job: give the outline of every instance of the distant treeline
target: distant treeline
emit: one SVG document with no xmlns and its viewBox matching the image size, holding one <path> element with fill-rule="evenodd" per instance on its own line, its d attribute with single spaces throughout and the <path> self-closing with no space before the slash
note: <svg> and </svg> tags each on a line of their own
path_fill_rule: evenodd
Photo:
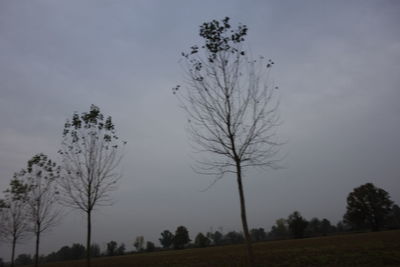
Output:
<svg viewBox="0 0 400 267">
<path fill-rule="evenodd" d="M 367 183 L 356 188 L 347 196 L 347 209 L 342 221 L 340 221 L 334 225 L 326 218 L 319 219 L 315 217 L 309 220 L 305 219 L 298 211 L 295 211 L 286 218 L 277 219 L 275 223 L 268 232 L 261 228 L 255 228 L 250 230 L 251 240 L 255 242 L 284 239 L 314 237 L 338 234 L 347 232 L 358 231 L 365 231 L 369 230 L 376 231 L 400 228 L 400 207 L 391 200 L 389 194 L 384 190 L 375 186 L 371 183 Z M 243 233 L 235 231 L 224 232 L 222 228 L 216 231 L 212 230 L 206 233 L 198 233 L 193 240 L 190 239 L 189 230 L 184 226 L 178 226 L 174 233 L 168 230 L 164 230 L 160 235 L 159 242 L 161 246 L 158 246 L 150 241 L 145 242 L 144 236 L 137 236 L 133 242 L 134 251 L 127 251 L 124 243 L 119 244 L 115 241 L 111 241 L 107 243 L 105 249 L 101 250 L 99 244 L 92 244 L 90 253 L 93 257 L 112 256 L 116 256 L 131 253 L 149 253 L 155 251 L 175 249 L 198 248 L 236 244 L 240 244 L 245 241 Z M 57 251 L 46 255 L 39 255 L 38 263 L 84 259 L 87 254 L 86 247 L 81 244 L 76 243 L 71 246 L 64 246 Z M 29 254 L 19 254 L 15 260 L 15 264 L 20 265 L 34 264 L 34 257 Z M 0 257 L 0 267 L 10 265 L 4 263 Z"/>
<path fill-rule="evenodd" d="M 188 229 L 184 226 L 178 226 L 174 234 L 170 230 L 165 230 L 161 233 L 159 238 L 160 246 L 156 246 L 153 242 L 145 241 L 143 236 L 138 236 L 133 243 L 135 251 L 126 251 L 124 242 L 119 244 L 115 241 L 111 241 L 107 243 L 103 251 L 98 244 L 91 245 L 91 253 L 93 257 L 115 256 L 136 253 L 148 253 L 158 251 L 174 249 L 195 248 L 202 248 L 212 246 L 220 246 L 225 245 L 240 244 L 244 242 L 244 237 L 242 233 L 237 231 L 230 231 L 225 233 L 222 229 L 205 233 L 198 233 L 193 240 L 190 239 Z M 255 228 L 250 231 L 253 242 L 285 239 L 314 237 L 332 235 L 355 231 L 363 231 L 368 230 L 364 227 L 355 227 L 347 222 L 341 221 L 334 225 L 326 218 L 320 219 L 315 217 L 307 221 L 299 212 L 295 211 L 286 218 L 279 218 L 268 232 L 262 228 Z M 86 254 L 86 250 L 84 245 L 76 243 L 69 246 L 64 246 L 57 251 L 51 253 L 46 256 L 40 255 L 40 263 L 84 259 Z M 393 206 L 392 213 L 387 219 L 384 229 L 400 229 L 400 208 L 396 205 Z M 33 257 L 29 254 L 19 254 L 15 262 L 18 265 L 24 265 L 33 264 Z"/>
</svg>

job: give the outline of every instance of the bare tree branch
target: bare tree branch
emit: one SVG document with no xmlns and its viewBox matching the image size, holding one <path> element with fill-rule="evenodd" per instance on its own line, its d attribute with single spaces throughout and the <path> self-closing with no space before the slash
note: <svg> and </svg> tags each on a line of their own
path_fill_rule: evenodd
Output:
<svg viewBox="0 0 400 267">
<path fill-rule="evenodd" d="M 120 141 L 116 133 L 111 117 L 105 118 L 97 106 L 92 105 L 89 112 L 80 114 L 74 113 L 72 120 L 67 121 L 64 128 L 62 146 L 59 152 L 61 156 L 62 160 L 61 168 L 62 176 L 59 183 L 61 190 L 61 203 L 66 206 L 80 210 L 86 213 L 88 221 L 87 254 L 87 265 L 90 266 L 91 214 L 95 207 L 111 205 L 112 201 L 110 193 L 116 189 L 116 185 L 121 176 L 117 169 L 122 157 L 121 149 L 127 142 Z"/>
<path fill-rule="evenodd" d="M 47 231 L 56 225 L 59 221 L 60 209 L 56 208 L 58 192 L 56 188 L 56 180 L 59 176 L 59 169 L 54 162 L 49 159 L 45 154 L 37 154 L 28 161 L 27 168 L 20 171 L 17 175 L 21 181 L 25 184 L 27 189 L 25 197 L 27 202 L 29 221 L 31 225 L 30 231 L 33 232 L 36 238 L 35 253 L 35 266 L 38 266 L 39 262 L 39 250 L 41 234 Z"/>
<path fill-rule="evenodd" d="M 30 225 L 29 226 L 28 208 L 28 204 L 26 200 L 26 193 L 28 189 L 26 185 L 23 184 L 16 174 L 15 174 L 13 179 L 11 180 L 9 188 L 5 192 L 5 199 L 0 201 L 0 239 L 5 241 L 11 243 L 12 247 L 11 258 L 11 266 L 14 266 L 15 251 L 16 245 L 20 243 L 28 236 Z"/>
<path fill-rule="evenodd" d="M 182 53 L 184 58 L 182 65 L 185 75 L 184 91 L 178 86 L 172 89 L 187 116 L 188 125 L 187 129 L 196 152 L 200 156 L 196 161 L 195 169 L 197 173 L 212 175 L 216 177 L 206 190 L 213 185 L 227 173 L 235 173 L 237 178 L 239 192 L 241 203 L 241 217 L 248 250 L 249 264 L 254 265 L 250 236 L 248 230 L 242 181 L 243 172 L 247 167 L 274 168 L 279 167 L 277 158 L 280 148 L 283 143 L 278 140 L 276 130 L 280 123 L 278 111 L 279 101 L 276 88 L 268 86 L 268 76 L 273 62 L 262 57 L 254 60 L 244 51 L 242 43 L 247 33 L 247 26 L 239 25 L 236 29 L 232 29 L 228 17 L 220 21 L 214 21 L 203 23 L 200 27 L 200 35 L 204 40 L 204 44 L 200 46 L 192 46 L 190 53 Z"/>
</svg>

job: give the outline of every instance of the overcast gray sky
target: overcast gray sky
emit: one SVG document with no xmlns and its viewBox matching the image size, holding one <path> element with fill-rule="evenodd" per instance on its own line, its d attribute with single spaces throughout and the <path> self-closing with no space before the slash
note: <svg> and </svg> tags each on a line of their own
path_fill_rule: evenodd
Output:
<svg viewBox="0 0 400 267">
<path fill-rule="evenodd" d="M 272 58 L 276 64 L 272 73 L 273 80 L 280 88 L 282 126 L 279 131 L 283 139 L 287 139 L 285 169 L 277 171 L 249 171 L 244 179 L 250 228 L 263 227 L 268 231 L 275 220 L 297 210 L 308 219 L 326 217 L 335 224 L 345 212 L 346 196 L 355 187 L 370 181 L 388 191 L 395 202 L 400 203 L 400 103 L 400 1 L 369 1 L 110 1 L 1 1 L 0 5 L 0 189 L 4 190 L 15 171 L 19 171 L 34 154 L 43 152 L 56 159 L 64 122 L 74 111 L 87 112 L 91 103 L 98 105 L 104 113 L 113 117 L 119 136 L 128 142 L 122 164 L 123 178 L 113 195 L 115 202 L 113 206 L 99 209 L 95 212 L 93 241 L 104 247 L 111 240 L 125 243 L 130 251 L 135 237 L 139 235 L 158 244 L 159 235 L 164 229 L 175 230 L 178 225 L 188 226 L 192 239 L 197 232 L 223 227 L 224 231 L 241 230 L 238 193 L 234 177 L 226 176 L 206 192 L 201 192 L 212 179 L 194 173 L 191 169 L 191 150 L 185 130 L 185 117 L 171 91 L 172 87 L 182 82 L 183 73 L 179 63 L 180 53 L 199 41 L 198 28 L 202 22 L 229 16 L 233 24 L 240 22 L 249 26 L 248 44 L 253 54 Z M 43 238 L 42 252 L 47 253 L 74 242 L 84 243 L 85 219 L 76 210 L 67 213 L 61 224 Z M 33 240 L 28 240 L 17 252 L 33 253 Z M 9 258 L 9 245 L 0 244 L 0 257 Z"/>
</svg>

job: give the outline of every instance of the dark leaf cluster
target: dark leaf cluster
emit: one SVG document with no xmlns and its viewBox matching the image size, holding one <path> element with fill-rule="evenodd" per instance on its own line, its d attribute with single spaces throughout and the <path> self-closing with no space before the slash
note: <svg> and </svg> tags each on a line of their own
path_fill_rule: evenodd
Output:
<svg viewBox="0 0 400 267">
<path fill-rule="evenodd" d="M 180 226 L 176 228 L 175 234 L 173 240 L 173 245 L 174 249 L 182 249 L 191 241 L 189 237 L 189 233 L 186 227 L 184 226 Z"/>
<path fill-rule="evenodd" d="M 215 59 L 217 53 L 223 51 L 227 51 L 233 53 L 239 51 L 231 43 L 239 43 L 243 41 L 248 29 L 246 25 L 239 25 L 236 30 L 230 30 L 231 26 L 229 23 L 229 17 L 225 17 L 221 22 L 214 20 L 210 22 L 203 23 L 200 27 L 200 36 L 205 39 L 205 45 L 201 47 L 206 49 L 210 52 L 212 57 L 209 59 Z M 240 52 L 244 54 L 243 50 Z"/>
<path fill-rule="evenodd" d="M 125 245 L 126 244 L 122 243 L 118 246 L 118 243 L 115 241 L 111 241 L 106 244 L 106 254 L 107 256 L 111 256 L 124 255 L 126 250 Z"/>
<path fill-rule="evenodd" d="M 230 17 L 226 17 L 220 21 L 214 20 L 207 22 L 203 23 L 200 27 L 199 35 L 204 38 L 205 44 L 201 48 L 205 49 L 209 55 L 208 60 L 212 63 L 216 59 L 218 52 L 226 52 L 235 53 L 237 52 L 241 55 L 245 55 L 244 51 L 238 49 L 237 43 L 238 44 L 244 41 L 247 34 L 248 29 L 246 25 L 240 25 L 235 29 L 231 29 L 231 24 L 229 23 Z M 199 52 L 199 46 L 195 45 L 189 48 L 192 50 L 188 53 L 182 53 L 182 57 L 183 56 L 187 58 L 191 55 L 195 54 Z M 194 67 L 200 70 L 202 66 L 198 65 Z"/>
<path fill-rule="evenodd" d="M 71 120 L 67 120 L 64 126 L 63 135 L 64 138 L 70 135 L 73 143 L 79 142 L 83 139 L 88 138 L 83 135 L 81 135 L 79 131 L 82 129 L 88 130 L 89 134 L 97 138 L 103 138 L 106 142 L 110 142 L 115 139 L 116 141 L 118 138 L 115 133 L 115 128 L 111 118 L 109 115 L 106 119 L 98 107 L 92 104 L 89 112 L 85 112 L 79 115 L 76 111 L 73 115 Z M 98 136 L 98 132 L 105 133 L 101 136 Z"/>
</svg>

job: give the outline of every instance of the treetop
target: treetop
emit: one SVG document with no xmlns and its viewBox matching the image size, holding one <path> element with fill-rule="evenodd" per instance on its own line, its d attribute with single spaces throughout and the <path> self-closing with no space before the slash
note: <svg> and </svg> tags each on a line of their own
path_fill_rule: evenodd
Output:
<svg viewBox="0 0 400 267">
<path fill-rule="evenodd" d="M 232 29 L 229 22 L 230 18 L 226 17 L 220 21 L 214 20 L 209 22 L 205 22 L 200 26 L 199 35 L 204 38 L 205 44 L 201 48 L 205 49 L 208 55 L 208 59 L 211 64 L 214 60 L 219 52 L 229 52 L 234 53 L 239 52 L 240 55 L 244 55 L 246 53 L 243 51 L 238 49 L 237 45 L 245 40 L 244 38 L 247 34 L 248 29 L 246 25 L 239 24 L 236 29 Z M 183 53 L 181 54 L 188 59 L 189 55 L 195 54 L 199 51 L 199 47 L 195 44 L 191 49 L 190 53 Z"/>
</svg>

